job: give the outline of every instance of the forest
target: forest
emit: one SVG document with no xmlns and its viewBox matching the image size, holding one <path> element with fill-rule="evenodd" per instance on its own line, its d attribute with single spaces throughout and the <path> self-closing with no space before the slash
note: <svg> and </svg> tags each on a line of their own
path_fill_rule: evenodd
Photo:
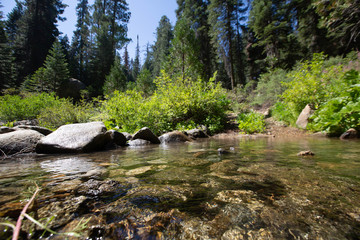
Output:
<svg viewBox="0 0 360 240">
<path fill-rule="evenodd" d="M 162 17 L 156 30 L 156 41 L 147 45 L 145 58 L 140 60 L 140 49 L 138 41 L 134 60 L 129 58 L 127 28 L 131 13 L 126 0 L 95 0 L 92 6 L 85 0 L 78 0 L 76 29 L 71 40 L 60 34 L 57 25 L 59 21 L 66 21 L 61 16 L 67 6 L 60 0 L 16 0 L 16 6 L 6 17 L 0 11 L 0 120 L 5 123 L 23 119 L 38 119 L 40 124 L 53 129 L 67 123 L 101 120 L 110 128 L 117 127 L 124 131 L 134 132 L 142 127 L 147 126 L 157 133 L 176 129 L 180 130 L 205 125 L 213 132 L 221 131 L 226 121 L 226 113 L 231 110 L 239 115 L 240 130 L 250 133 L 264 131 L 263 117 L 249 109 L 270 107 L 272 116 L 291 125 L 295 123 L 297 116 L 308 103 L 314 111 L 309 130 L 338 135 L 350 128 L 360 129 L 360 55 L 358 51 L 360 39 L 360 0 L 285 0 L 177 0 L 178 7 L 176 11 L 177 20 L 174 27 L 166 16 Z M 70 78 L 79 80 L 84 86 L 78 97 L 70 98 L 67 89 Z"/>
</svg>

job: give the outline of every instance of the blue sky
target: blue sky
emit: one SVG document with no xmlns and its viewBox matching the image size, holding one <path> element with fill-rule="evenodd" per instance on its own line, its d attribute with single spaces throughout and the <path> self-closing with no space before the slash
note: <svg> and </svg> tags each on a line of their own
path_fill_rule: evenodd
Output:
<svg viewBox="0 0 360 240">
<path fill-rule="evenodd" d="M 164 15 L 168 16 L 173 26 L 176 21 L 175 9 L 177 8 L 176 0 L 127 0 L 131 14 L 131 18 L 128 27 L 128 35 L 133 41 L 129 44 L 128 49 L 131 58 L 133 58 L 135 54 L 136 42 L 136 36 L 139 35 L 139 41 L 141 53 L 141 59 L 143 62 L 143 55 L 146 49 L 146 44 L 148 43 L 152 44 L 155 40 L 155 32 L 161 18 Z M 75 29 L 76 21 L 77 17 L 75 11 L 77 1 L 73 0 L 63 0 L 63 3 L 69 5 L 62 16 L 68 19 L 64 22 L 60 22 L 58 27 L 61 32 L 68 35 L 70 41 Z M 12 10 L 15 5 L 15 0 L 2 0 L 1 2 L 4 7 L 1 9 L 4 13 L 5 18 L 8 13 Z M 89 0 L 89 3 L 93 3 L 93 0 Z"/>
</svg>

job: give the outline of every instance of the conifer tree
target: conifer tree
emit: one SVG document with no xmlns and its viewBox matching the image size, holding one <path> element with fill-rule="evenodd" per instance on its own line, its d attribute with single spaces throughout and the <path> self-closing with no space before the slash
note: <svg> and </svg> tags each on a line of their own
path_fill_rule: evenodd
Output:
<svg viewBox="0 0 360 240">
<path fill-rule="evenodd" d="M 96 0 L 94 4 L 93 23 L 93 29 L 95 36 L 95 47 L 91 65 L 92 69 L 92 77 L 91 83 L 95 89 L 102 89 L 105 80 L 105 76 L 110 72 L 111 67 L 114 63 L 117 50 L 121 49 L 129 40 L 127 37 L 127 24 L 130 17 L 130 13 L 128 10 L 128 3 L 124 0 Z M 101 94 L 103 92 L 97 92 L 97 94 Z"/>
<path fill-rule="evenodd" d="M 172 41 L 172 44 L 168 66 L 173 74 L 178 75 L 183 79 L 190 78 L 196 80 L 201 74 L 202 66 L 200 62 L 198 57 L 199 49 L 199 45 L 195 37 L 195 32 L 190 26 L 190 22 L 186 18 L 182 18 L 177 21 L 174 31 L 174 37 Z"/>
<path fill-rule="evenodd" d="M 134 62 L 133 66 L 132 73 L 134 80 L 136 80 L 138 76 L 138 75 L 140 72 L 140 52 L 139 41 L 139 37 L 137 34 L 137 44 L 136 49 Z"/>
<path fill-rule="evenodd" d="M 170 53 L 171 41 L 173 38 L 173 33 L 172 26 L 168 17 L 164 16 L 163 15 L 156 30 L 156 41 L 153 47 L 154 64 L 153 65 L 154 70 L 153 71 L 153 76 L 157 76 L 160 74 L 160 70 L 164 67 L 164 65 L 167 61 L 167 57 L 168 57 Z"/>
<path fill-rule="evenodd" d="M 61 0 L 29 0 L 25 2 L 25 9 L 24 13 L 19 21 L 16 40 L 14 48 L 15 58 L 15 64 L 17 67 L 18 76 L 17 80 L 20 84 L 24 77 L 35 72 L 38 68 L 42 66 L 50 48 L 59 34 L 57 27 L 58 20 L 62 21 L 65 19 L 60 17 L 66 6 Z"/>
<path fill-rule="evenodd" d="M 211 39 L 209 34 L 210 26 L 208 22 L 208 18 L 209 14 L 206 10 L 209 4 L 209 1 L 200 0 L 177 0 L 178 7 L 176 11 L 178 21 L 181 19 L 186 19 L 189 23 L 189 28 L 194 31 L 196 44 L 192 45 L 197 47 L 192 51 L 197 51 L 197 56 L 199 63 L 201 67 L 199 74 L 204 79 L 210 79 L 215 71 L 216 62 L 215 59 L 215 53 L 214 48 L 210 41 Z"/>
<path fill-rule="evenodd" d="M 18 33 L 19 25 L 19 21 L 22 16 L 24 13 L 24 3 L 18 0 L 15 0 L 16 5 L 15 6 L 12 10 L 7 16 L 7 20 L 5 23 L 6 27 L 6 31 L 8 38 L 10 46 L 13 46 L 17 35 Z"/>
<path fill-rule="evenodd" d="M 88 70 L 87 72 L 89 62 L 90 54 L 90 43 L 91 45 L 90 38 L 90 13 L 88 4 L 88 0 L 78 0 L 78 4 L 76 8 L 77 16 L 77 20 L 76 29 L 73 36 L 71 49 L 71 54 L 74 61 L 72 68 L 73 68 L 75 73 L 75 77 L 84 82 L 88 82 Z"/>
<path fill-rule="evenodd" d="M 274 1 L 268 0 L 254 0 L 252 3 L 252 8 L 249 17 L 249 28 L 255 33 L 255 37 L 258 39 L 257 44 L 263 47 L 266 55 L 265 61 L 268 66 L 272 68 L 276 67 L 291 68 L 295 63 L 295 62 L 301 58 L 299 55 L 300 51 L 294 51 L 294 49 L 301 49 L 297 38 L 294 32 L 296 28 L 295 23 L 297 23 L 291 2 L 278 0 Z"/>
<path fill-rule="evenodd" d="M 47 83 L 49 87 L 50 91 L 54 92 L 61 96 L 61 89 L 64 85 L 69 79 L 69 75 L 68 64 L 66 61 L 65 55 L 63 51 L 63 49 L 59 41 L 55 40 L 50 51 L 49 52 L 48 56 L 47 56 L 44 64 L 45 70 L 45 75 Z"/>
<path fill-rule="evenodd" d="M 240 0 L 211 0 L 208 7 L 209 15 L 209 23 L 211 27 L 210 32 L 212 43 L 215 47 L 217 51 L 218 61 L 220 61 L 220 65 L 224 64 L 227 73 L 230 79 L 230 88 L 233 89 L 234 88 L 239 77 L 236 73 L 235 67 L 236 57 L 238 57 L 236 54 L 236 50 L 239 44 L 243 44 L 241 40 L 237 34 L 240 34 L 239 27 L 239 22 L 241 18 L 245 11 L 243 2 Z"/>
</svg>

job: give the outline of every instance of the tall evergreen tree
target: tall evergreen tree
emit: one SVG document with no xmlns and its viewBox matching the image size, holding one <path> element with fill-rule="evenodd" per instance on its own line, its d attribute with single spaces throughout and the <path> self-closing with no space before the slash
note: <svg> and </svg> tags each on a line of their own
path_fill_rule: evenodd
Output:
<svg viewBox="0 0 360 240">
<path fill-rule="evenodd" d="M 209 23 L 211 26 L 210 33 L 212 40 L 213 45 L 216 47 L 218 58 L 224 65 L 227 73 L 230 79 L 230 87 L 233 89 L 236 83 L 239 78 L 236 73 L 235 66 L 236 51 L 238 45 L 243 43 L 241 39 L 238 34 L 240 34 L 239 25 L 240 18 L 243 16 L 245 11 L 243 2 L 240 0 L 211 0 L 208 8 L 209 14 Z"/>
<path fill-rule="evenodd" d="M 93 24 L 93 30 L 95 34 L 95 45 L 94 54 L 91 65 L 93 70 L 92 79 L 92 85 L 94 85 L 95 89 L 102 89 L 105 77 L 109 72 L 115 60 L 116 51 L 122 48 L 129 40 L 127 37 L 127 24 L 130 17 L 130 13 L 128 10 L 128 3 L 124 0 L 96 0 L 94 4 Z M 96 93 L 100 95 L 100 92 Z"/>
<path fill-rule="evenodd" d="M 302 52 L 305 57 L 309 58 L 314 54 L 312 53 L 324 52 L 332 56 L 334 49 L 335 51 L 334 47 L 330 45 L 331 43 L 330 39 L 327 36 L 327 29 L 320 27 L 321 16 L 317 13 L 311 0 L 297 0 L 293 2 L 293 7 L 296 13 L 297 24 L 296 29 L 298 37 L 298 40 L 302 46 L 302 48 L 297 50 Z"/>
<path fill-rule="evenodd" d="M 24 13 L 24 3 L 18 0 L 15 0 L 16 5 L 15 6 L 12 10 L 7 16 L 6 26 L 6 30 L 9 42 L 10 45 L 13 46 L 18 32 L 19 25 L 19 21 Z"/>
<path fill-rule="evenodd" d="M 139 41 L 139 37 L 137 34 L 137 43 L 136 47 L 135 56 L 132 72 L 133 77 L 136 81 L 138 75 L 140 72 L 140 67 L 141 69 L 140 62 L 140 52 Z"/>
<path fill-rule="evenodd" d="M 178 7 L 176 11 L 177 16 L 178 20 L 181 19 L 186 19 L 190 24 L 189 28 L 193 30 L 195 34 L 195 39 L 197 48 L 197 56 L 200 62 L 201 66 L 200 74 L 203 79 L 209 79 L 213 74 L 215 70 L 215 53 L 214 48 L 210 41 L 211 39 L 209 34 L 210 28 L 208 21 L 208 11 L 206 11 L 210 1 L 202 0 L 177 0 Z"/>
<path fill-rule="evenodd" d="M 22 89 L 32 92 L 43 92 L 41 91 L 50 92 L 55 92 L 58 96 L 62 96 L 62 92 L 64 91 L 64 85 L 69 81 L 69 76 L 68 63 L 66 62 L 66 58 L 63 47 L 59 40 L 56 39 L 51 48 L 48 54 L 44 63 L 44 66 L 39 68 L 32 76 L 28 76 L 22 85 Z"/>
<path fill-rule="evenodd" d="M 1 8 L 2 6 L 0 1 L 0 94 L 8 84 L 12 82 L 12 65 L 11 52 L 8 43 L 7 37 L 5 31 L 5 23 L 3 20 L 3 11 L 2 13 Z"/>
<path fill-rule="evenodd" d="M 90 11 L 88 3 L 88 0 L 78 0 L 78 4 L 76 8 L 77 18 L 77 22 L 72 41 L 71 52 L 72 57 L 74 60 L 74 66 L 72 67 L 75 74 L 75 77 L 84 82 L 88 82 L 88 73 L 87 69 L 88 69 L 90 55 L 89 51 L 91 42 L 90 41 Z"/>
<path fill-rule="evenodd" d="M 301 49 L 297 38 L 294 32 L 296 28 L 295 24 L 296 22 L 295 14 L 292 7 L 291 1 L 284 1 L 278 0 L 274 1 L 268 0 L 254 0 L 252 3 L 252 8 L 249 17 L 249 28 L 255 33 L 255 37 L 258 39 L 257 44 L 263 47 L 266 54 L 266 58 L 265 60 L 268 66 L 273 67 L 291 68 L 301 57 L 300 51 L 294 51 L 294 49 Z"/>
<path fill-rule="evenodd" d="M 45 74 L 51 91 L 57 93 L 60 97 L 61 95 L 61 89 L 64 85 L 69 79 L 69 75 L 68 64 L 66 61 L 66 57 L 64 53 L 63 48 L 61 44 L 57 39 L 53 44 L 51 49 L 45 61 L 44 66 L 46 70 Z"/>
<path fill-rule="evenodd" d="M 172 40 L 172 44 L 169 61 L 168 65 L 172 73 L 178 75 L 183 79 L 188 78 L 192 78 L 196 80 L 202 70 L 202 66 L 198 57 L 199 49 L 199 45 L 195 38 L 195 32 L 190 26 L 190 22 L 186 18 L 182 18 L 177 21 L 174 31 L 174 39 Z"/>
<path fill-rule="evenodd" d="M 42 66 L 49 50 L 59 33 L 57 26 L 58 20 L 65 20 L 59 16 L 63 13 L 66 6 L 61 0 L 27 0 L 25 4 L 25 11 L 19 22 L 15 46 L 15 58 L 16 66 L 18 66 L 18 83 L 20 83 L 27 75 L 32 73 Z"/>
<path fill-rule="evenodd" d="M 144 63 L 142 67 L 142 69 L 147 69 L 151 74 L 152 76 L 154 61 L 153 55 L 152 48 L 149 43 L 147 43 L 146 48 L 145 59 Z"/>
<path fill-rule="evenodd" d="M 156 41 L 153 47 L 154 64 L 153 65 L 154 68 L 153 72 L 154 76 L 158 76 L 160 73 L 160 71 L 164 66 L 170 53 L 171 41 L 173 38 L 173 33 L 172 26 L 168 17 L 164 16 L 163 15 L 156 30 Z"/>
<path fill-rule="evenodd" d="M 321 25 L 329 30 L 327 35 L 333 40 L 333 47 L 338 46 L 339 50 L 338 52 L 339 54 L 350 51 L 354 49 L 359 50 L 360 42 L 360 0 L 332 0 L 326 1 L 314 0 L 313 2 L 317 12 L 321 17 Z"/>
</svg>

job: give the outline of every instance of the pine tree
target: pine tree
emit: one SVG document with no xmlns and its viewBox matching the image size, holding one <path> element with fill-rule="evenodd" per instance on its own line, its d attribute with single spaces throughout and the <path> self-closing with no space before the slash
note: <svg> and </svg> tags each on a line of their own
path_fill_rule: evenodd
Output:
<svg viewBox="0 0 360 240">
<path fill-rule="evenodd" d="M 153 74 L 153 67 L 154 63 L 153 52 L 151 50 L 152 48 L 149 43 L 147 43 L 146 48 L 145 59 L 144 63 L 142 67 L 142 69 L 148 69 L 151 74 L 152 76 Z"/>
<path fill-rule="evenodd" d="M 11 50 L 9 46 L 7 37 L 5 31 L 5 24 L 3 20 L 3 14 L 1 10 L 0 11 L 0 93 L 7 87 L 12 83 L 13 73 L 12 69 L 12 65 Z M 0 3 L 0 10 L 2 6 L 0 1 Z"/>
<path fill-rule="evenodd" d="M 209 15 L 209 24 L 211 25 L 210 34 L 212 39 L 212 43 L 215 47 L 217 51 L 218 59 L 220 63 L 224 64 L 226 71 L 230 79 L 230 86 L 232 90 L 235 87 L 236 79 L 240 77 L 236 74 L 235 66 L 236 51 L 238 45 L 243 43 L 241 39 L 238 34 L 240 34 L 239 27 L 240 29 L 239 23 L 240 19 L 244 14 L 245 11 L 243 2 L 240 0 L 211 0 L 208 7 Z"/>
<path fill-rule="evenodd" d="M 88 0 L 78 0 L 78 4 L 76 8 L 77 16 L 77 20 L 76 29 L 73 36 L 71 49 L 71 54 L 75 65 L 71 67 L 75 70 L 73 70 L 75 74 L 75 77 L 84 82 L 88 82 L 88 73 L 87 69 L 88 69 L 90 55 L 89 51 L 91 42 L 90 41 L 90 13 L 88 4 Z"/>
<path fill-rule="evenodd" d="M 59 34 L 57 27 L 57 21 L 60 20 L 60 21 L 65 20 L 59 16 L 64 12 L 66 5 L 62 4 L 62 0 L 28 0 L 25 4 L 25 9 L 24 13 L 19 21 L 16 40 L 14 45 L 15 61 L 17 68 L 18 76 L 17 80 L 20 84 L 24 77 L 35 72 L 38 68 L 42 66 L 49 50 Z"/>
<path fill-rule="evenodd" d="M 337 46 L 339 55 L 340 54 L 354 50 L 352 49 L 359 50 L 360 35 L 360 0 L 333 0 L 325 1 L 315 0 L 312 5 L 316 7 L 316 11 L 321 17 L 320 25 L 323 27 L 328 29 L 328 37 L 332 39 L 333 46 Z"/>
<path fill-rule="evenodd" d="M 296 28 L 295 24 L 296 20 L 291 2 L 278 0 L 274 1 L 266 0 L 254 0 L 252 3 L 252 8 L 249 17 L 249 27 L 254 32 L 257 39 L 257 44 L 264 47 L 264 50 L 266 54 L 265 62 L 272 68 L 276 67 L 291 68 L 295 63 L 295 62 L 301 58 L 301 51 L 294 51 L 294 49 L 300 49 L 300 45 L 294 32 Z"/>
<path fill-rule="evenodd" d="M 153 47 L 154 64 L 153 65 L 154 69 L 153 71 L 154 77 L 159 75 L 161 70 L 164 66 L 170 53 L 171 41 L 173 38 L 173 33 L 172 26 L 169 19 L 165 16 L 162 16 L 162 17 L 156 30 L 156 41 Z"/>
<path fill-rule="evenodd" d="M 104 94 L 110 94 L 116 90 L 123 91 L 126 89 L 127 81 L 127 76 L 126 76 L 124 67 L 121 64 L 120 58 L 116 57 L 114 64 L 111 69 L 109 74 L 106 76 L 106 80 L 104 84 Z"/>
<path fill-rule="evenodd" d="M 208 11 L 206 11 L 209 4 L 208 1 L 200 0 L 177 0 L 178 7 L 176 11 L 178 21 L 181 19 L 186 19 L 186 21 L 189 21 L 190 27 L 194 32 L 196 44 L 195 43 L 196 49 L 193 50 L 197 52 L 197 57 L 200 63 L 201 68 L 199 74 L 204 79 L 210 79 L 215 71 L 216 62 L 215 59 L 215 51 L 213 46 L 210 41 L 211 39 L 209 34 L 210 28 L 208 21 Z"/>
<path fill-rule="evenodd" d="M 133 78 L 136 80 L 140 71 L 141 66 L 140 65 L 140 52 L 139 41 L 139 37 L 137 34 L 137 44 L 136 49 L 134 62 L 132 72 Z"/>
<path fill-rule="evenodd" d="M 102 89 L 105 80 L 105 76 L 110 72 L 111 67 L 114 63 L 117 50 L 121 49 L 129 40 L 127 37 L 127 24 L 130 17 L 130 13 L 128 10 L 128 3 L 124 0 L 96 0 L 94 4 L 93 23 L 93 31 L 95 35 L 95 47 L 91 65 L 92 71 L 91 83 L 95 89 Z M 101 92 L 97 92 L 97 94 L 101 94 Z"/>
<path fill-rule="evenodd" d="M 9 14 L 8 14 L 6 23 L 6 31 L 8 38 L 10 46 L 13 46 L 15 42 L 16 36 L 18 33 L 19 25 L 19 21 L 23 15 L 24 13 L 24 5 L 21 1 L 17 0 L 15 0 L 16 4 L 15 6 Z"/>
<path fill-rule="evenodd" d="M 195 37 L 195 32 L 190 26 L 190 21 L 184 18 L 177 21 L 174 31 L 174 38 L 172 41 L 172 46 L 170 54 L 170 58 L 168 64 L 168 68 L 171 68 L 171 72 L 176 75 L 178 74 L 182 79 L 191 78 L 195 80 L 199 77 L 202 67 L 198 57 L 199 49 L 199 45 Z"/>
<path fill-rule="evenodd" d="M 45 75 L 48 87 L 51 92 L 57 93 L 57 95 L 61 96 L 61 89 L 64 85 L 69 79 L 69 75 L 68 64 L 65 57 L 62 46 L 57 39 L 53 44 L 51 49 L 46 59 L 44 64 L 45 70 Z"/>
</svg>

